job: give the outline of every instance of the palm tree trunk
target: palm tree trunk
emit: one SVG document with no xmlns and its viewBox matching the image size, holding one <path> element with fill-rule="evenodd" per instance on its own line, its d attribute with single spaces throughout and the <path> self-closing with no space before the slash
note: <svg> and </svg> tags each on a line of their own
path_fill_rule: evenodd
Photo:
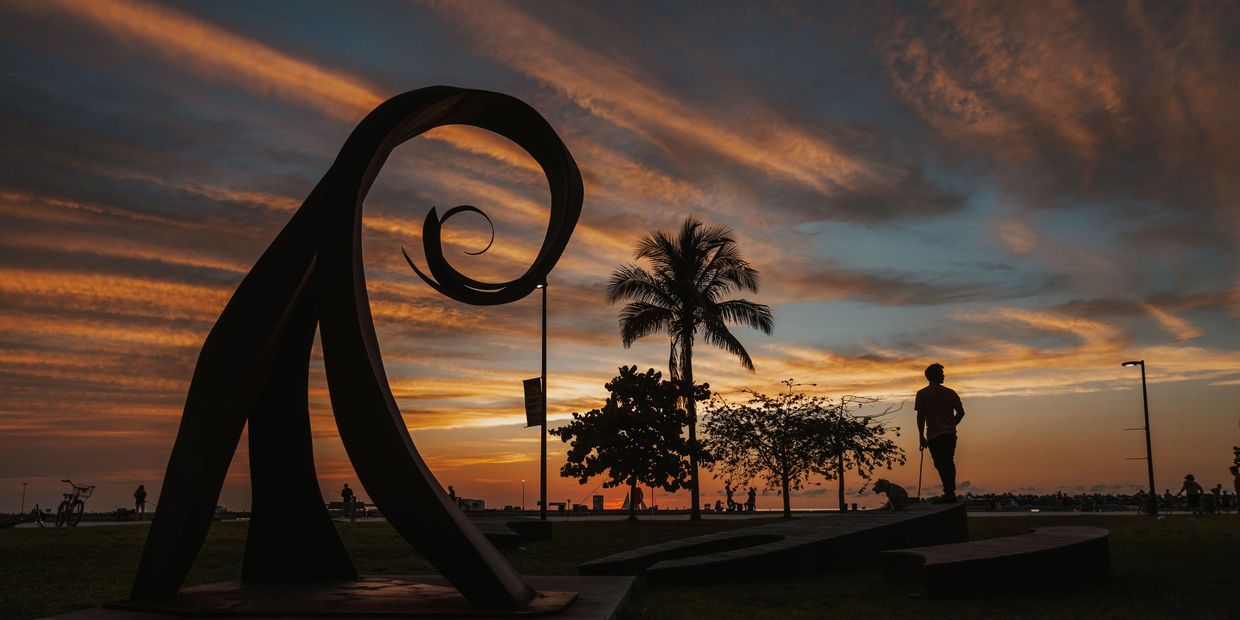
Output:
<svg viewBox="0 0 1240 620">
<path fill-rule="evenodd" d="M 685 385 L 686 405 L 689 421 L 689 436 L 691 479 L 690 485 L 691 495 L 691 508 L 690 519 L 694 521 L 701 520 L 699 477 L 697 457 L 698 447 L 696 428 L 696 402 L 694 398 L 694 384 L 692 364 L 692 330 L 682 343 L 682 379 Z"/>
</svg>

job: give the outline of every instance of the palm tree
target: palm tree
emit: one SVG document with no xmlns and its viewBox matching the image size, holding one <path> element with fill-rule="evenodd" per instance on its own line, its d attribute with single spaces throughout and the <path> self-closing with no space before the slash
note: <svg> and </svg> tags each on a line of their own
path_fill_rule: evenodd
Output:
<svg viewBox="0 0 1240 620">
<path fill-rule="evenodd" d="M 773 328 L 773 316 L 769 307 L 742 299 L 722 299 L 731 292 L 745 290 L 757 293 L 759 275 L 741 256 L 731 229 L 721 225 L 707 225 L 689 216 L 676 236 L 660 230 L 641 239 L 635 252 L 635 260 L 648 260 L 652 267 L 649 271 L 635 264 L 621 266 L 611 275 L 606 290 L 608 302 L 628 301 L 619 314 L 619 326 L 623 344 L 626 348 L 647 335 L 665 333 L 670 337 L 669 374 L 672 381 L 680 384 L 689 422 L 692 520 L 701 519 L 698 477 L 696 423 L 692 353 L 696 334 L 701 333 L 705 342 L 735 355 L 744 367 L 753 372 L 753 361 L 741 343 L 728 329 L 728 323 L 748 325 L 769 335 Z"/>
</svg>

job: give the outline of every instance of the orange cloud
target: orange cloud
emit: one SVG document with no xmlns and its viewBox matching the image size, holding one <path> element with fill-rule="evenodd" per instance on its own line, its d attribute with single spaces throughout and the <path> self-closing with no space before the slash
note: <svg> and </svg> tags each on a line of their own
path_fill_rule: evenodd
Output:
<svg viewBox="0 0 1240 620">
<path fill-rule="evenodd" d="M 543 25 L 513 5 L 493 3 L 482 12 L 458 3 L 436 3 L 433 9 L 457 21 L 485 49 L 510 66 L 559 91 L 596 116 L 652 139 L 665 132 L 758 171 L 791 180 L 829 195 L 874 179 L 874 173 L 868 165 L 851 157 L 824 140 L 815 138 L 802 127 L 790 126 L 773 115 L 755 112 L 747 123 L 758 127 L 756 132 L 712 120 L 654 85 L 656 81 L 630 64 L 581 46 Z"/>
<path fill-rule="evenodd" d="M 308 104 L 342 120 L 353 121 L 383 101 L 371 87 L 343 73 L 322 68 L 289 56 L 270 47 L 230 32 L 176 10 L 156 5 L 125 0 L 81 3 L 68 0 L 49 0 L 25 3 L 23 7 L 33 11 L 55 11 L 60 15 L 87 23 L 131 44 L 138 44 L 170 61 L 184 65 L 213 80 L 241 85 L 258 94 L 276 97 L 293 103 Z"/>
<path fill-rule="evenodd" d="M 885 69 L 898 94 L 944 135 L 963 141 L 984 141 L 986 147 L 1022 156 L 1032 153 L 1031 142 L 1046 132 L 1086 163 L 1096 163 L 1103 137 L 1125 134 L 1130 115 L 1123 95 L 1124 85 L 1103 43 L 1090 36 L 1089 24 L 1072 2 L 1057 2 L 1051 11 L 1045 4 L 965 2 L 935 4 L 935 18 L 915 26 L 910 18 L 897 18 L 884 55 Z"/>
<path fill-rule="evenodd" d="M 1204 334 L 1203 330 L 1189 322 L 1149 303 L 1142 303 L 1141 306 L 1169 332 L 1174 336 L 1177 342 L 1194 339 Z"/>
<path fill-rule="evenodd" d="M 131 46 L 141 46 L 167 61 L 212 81 L 234 85 L 262 97 L 271 97 L 296 105 L 312 108 L 342 121 L 356 122 L 390 95 L 356 77 L 297 58 L 249 38 L 231 32 L 176 9 L 129 0 L 101 3 L 79 3 L 68 0 L 33 1 L 21 0 L 15 6 L 31 12 L 52 13 L 91 25 Z M 673 199 L 702 195 L 697 189 L 638 163 L 620 153 L 596 143 L 576 138 L 570 146 L 589 152 L 599 163 L 620 174 L 608 175 L 605 183 L 654 198 Z M 427 133 L 424 137 L 446 143 L 462 151 L 482 155 L 520 169 L 538 171 L 537 163 L 513 142 L 486 131 L 464 126 L 446 126 Z M 790 134 L 801 153 L 818 153 L 824 149 Z M 591 183 L 592 194 L 603 188 Z M 587 183 L 594 178 L 586 171 Z"/>
<path fill-rule="evenodd" d="M 1014 254 L 1021 257 L 1029 255 L 1035 251 L 1038 245 L 1039 237 L 1036 231 L 1028 224 L 1017 219 L 1006 219 L 996 224 L 996 230 L 999 240 Z"/>
</svg>

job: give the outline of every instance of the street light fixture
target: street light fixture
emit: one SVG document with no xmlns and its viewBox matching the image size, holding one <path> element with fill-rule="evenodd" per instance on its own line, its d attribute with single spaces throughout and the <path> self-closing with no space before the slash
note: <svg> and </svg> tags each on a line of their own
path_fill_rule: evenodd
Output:
<svg viewBox="0 0 1240 620">
<path fill-rule="evenodd" d="M 521 480 L 522 490 L 521 509 L 523 513 L 525 509 L 525 479 Z"/>
<path fill-rule="evenodd" d="M 1150 516 L 1157 516 L 1157 500 L 1152 459 L 1152 443 L 1151 445 L 1146 379 L 1145 360 L 1124 361 L 1121 366 L 1126 367 L 1140 366 L 1141 370 L 1143 404 L 1144 408 L 1144 426 L 1146 443 L 1148 476 L 1149 486 Z"/>
<path fill-rule="evenodd" d="M 541 520 L 547 520 L 547 444 L 546 440 L 547 434 L 547 292 L 548 286 L 546 280 L 535 287 L 542 290 L 542 318 L 541 376 L 542 392 L 541 398 L 542 412 L 540 429 L 540 506 L 539 515 Z"/>
<path fill-rule="evenodd" d="M 788 386 L 789 390 L 789 395 L 793 394 L 792 393 L 792 388 L 795 386 L 817 386 L 817 383 L 793 383 L 794 379 L 791 378 L 780 382 Z"/>
</svg>

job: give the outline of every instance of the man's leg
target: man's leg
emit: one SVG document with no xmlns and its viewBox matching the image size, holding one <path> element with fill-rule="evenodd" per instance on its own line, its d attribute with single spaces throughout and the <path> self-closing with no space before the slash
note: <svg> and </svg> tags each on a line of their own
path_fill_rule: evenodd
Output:
<svg viewBox="0 0 1240 620">
<path fill-rule="evenodd" d="M 940 476 L 944 491 L 944 498 L 954 498 L 956 485 L 956 470 L 954 462 L 954 456 L 957 440 L 957 435 L 953 434 L 934 438 L 927 441 L 933 463 Z"/>
</svg>

